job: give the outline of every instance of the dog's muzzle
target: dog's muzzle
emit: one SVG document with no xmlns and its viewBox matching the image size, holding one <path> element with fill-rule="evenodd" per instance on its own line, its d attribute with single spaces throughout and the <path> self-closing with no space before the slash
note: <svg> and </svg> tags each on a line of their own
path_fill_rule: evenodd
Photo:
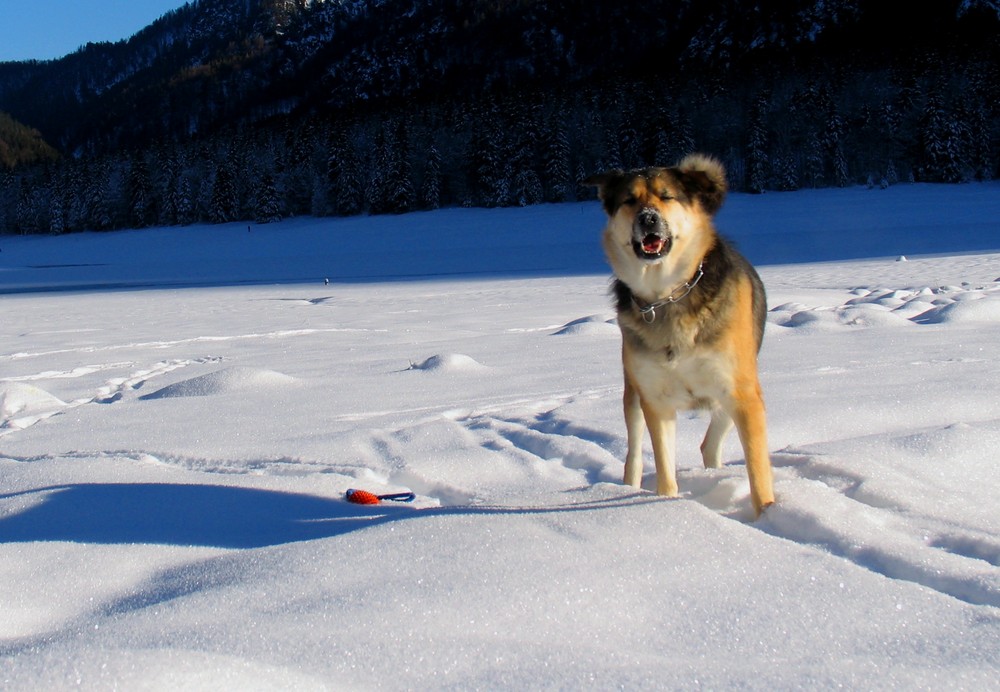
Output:
<svg viewBox="0 0 1000 692">
<path fill-rule="evenodd" d="M 647 207 L 639 210 L 633 225 L 633 249 L 637 257 L 641 259 L 652 260 L 658 259 L 668 253 L 671 247 L 672 237 L 659 213 L 654 209 Z"/>
</svg>

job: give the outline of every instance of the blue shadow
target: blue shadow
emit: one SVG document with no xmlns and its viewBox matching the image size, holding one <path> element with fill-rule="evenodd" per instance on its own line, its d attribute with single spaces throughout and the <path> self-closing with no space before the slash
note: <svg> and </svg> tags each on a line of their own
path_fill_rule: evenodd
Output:
<svg viewBox="0 0 1000 692">
<path fill-rule="evenodd" d="M 0 542 L 61 541 L 102 544 L 159 544 L 232 548 L 256 548 L 332 536 L 358 529 L 398 513 L 412 514 L 412 509 L 384 504 L 370 507 L 351 504 L 341 500 L 308 495 L 228 486 L 148 483 L 132 484 L 97 484 L 54 486 L 16 494 L 0 496 L 0 500 L 42 494 L 45 498 L 23 511 L 0 520 Z"/>
</svg>

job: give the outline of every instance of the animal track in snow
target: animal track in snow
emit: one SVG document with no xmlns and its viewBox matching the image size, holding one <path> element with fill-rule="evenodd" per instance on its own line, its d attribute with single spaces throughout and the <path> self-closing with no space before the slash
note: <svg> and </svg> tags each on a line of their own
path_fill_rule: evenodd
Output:
<svg viewBox="0 0 1000 692">
<path fill-rule="evenodd" d="M 93 397 L 84 397 L 65 402 L 30 382 L 79 376 L 105 370 L 111 367 L 89 366 L 72 371 L 57 373 L 41 373 L 4 380 L 0 380 L 0 436 L 29 427 L 41 421 L 69 410 L 92 403 L 109 404 L 121 400 L 128 392 L 141 388 L 150 380 L 181 368 L 222 361 L 221 357 L 207 357 L 195 359 L 177 359 L 161 361 L 148 368 L 139 369 L 125 377 L 113 378 L 97 389 Z M 131 365 L 120 363 L 115 366 Z"/>
<path fill-rule="evenodd" d="M 336 333 L 363 333 L 388 331 L 383 329 L 347 328 L 325 328 L 321 329 L 300 329 L 228 335 L 208 335 L 172 340 L 126 343 L 101 346 L 90 346 L 34 352 L 17 352 L 0 356 L 0 362 L 7 360 L 16 360 L 74 353 L 96 353 L 132 349 L 164 349 L 189 344 L 231 342 L 235 341 L 290 338 L 315 334 Z"/>
<path fill-rule="evenodd" d="M 588 432 L 582 429 L 560 428 L 544 416 L 521 418 L 507 418 L 485 415 L 480 415 L 463 420 L 466 427 L 478 437 L 481 445 L 494 451 L 508 454 L 512 453 L 534 457 L 547 462 L 556 462 L 569 469 L 580 472 L 588 484 L 618 479 L 618 460 L 600 445 L 606 438 L 599 432 Z"/>
<path fill-rule="evenodd" d="M 949 426 L 907 434 L 888 433 L 861 439 L 832 442 L 773 454 L 778 501 L 755 526 L 772 534 L 807 545 L 815 545 L 889 578 L 913 582 L 970 603 L 1000 607 L 1000 542 L 996 538 L 1000 524 L 994 516 L 993 499 L 985 494 L 976 497 L 948 487 L 949 474 L 941 473 L 935 462 L 944 448 L 951 467 L 972 476 L 994 473 L 989 450 L 1000 444 L 1000 421 L 969 426 Z M 898 458 L 905 449 L 904 461 L 893 466 L 872 464 L 869 459 L 888 456 L 893 457 Z M 956 522 L 954 517 L 968 516 L 971 505 L 976 522 Z M 949 509 L 961 505 L 963 512 Z"/>
</svg>

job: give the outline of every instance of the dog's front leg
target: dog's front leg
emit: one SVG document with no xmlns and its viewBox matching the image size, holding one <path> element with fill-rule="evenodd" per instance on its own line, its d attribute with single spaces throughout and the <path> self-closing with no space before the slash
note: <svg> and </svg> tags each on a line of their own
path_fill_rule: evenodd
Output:
<svg viewBox="0 0 1000 692">
<path fill-rule="evenodd" d="M 623 403 L 627 437 L 627 449 L 624 473 L 624 484 L 637 488 L 641 487 L 643 467 L 642 451 L 643 441 L 646 426 L 638 392 L 626 376 L 625 381 Z"/>
<path fill-rule="evenodd" d="M 643 400 L 642 408 L 647 426 L 651 437 L 657 476 L 657 495 L 676 497 L 678 493 L 678 488 L 676 480 L 675 459 L 676 411 L 668 408 L 660 409 Z"/>
</svg>

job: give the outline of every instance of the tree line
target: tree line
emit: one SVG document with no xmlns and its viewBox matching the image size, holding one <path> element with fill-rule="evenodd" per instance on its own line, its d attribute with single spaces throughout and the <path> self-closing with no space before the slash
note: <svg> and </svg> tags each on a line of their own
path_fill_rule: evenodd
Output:
<svg viewBox="0 0 1000 692">
<path fill-rule="evenodd" d="M 958 62 L 930 59 L 921 65 L 828 69 L 822 66 L 780 76 L 760 72 L 751 79 L 734 80 L 707 71 L 683 81 L 650 77 L 628 82 L 609 79 L 584 87 L 517 92 L 496 90 L 475 99 L 406 100 L 395 104 L 280 115 L 252 126 L 236 124 L 189 140 L 156 142 L 149 146 L 78 158 L 68 157 L 0 172 L 0 232 L 30 234 L 240 221 L 269 222 L 288 217 L 395 213 L 452 206 L 507 206 L 578 200 L 589 195 L 576 181 L 603 169 L 671 164 L 693 149 L 715 154 L 727 165 L 733 189 L 754 192 L 863 184 L 882 187 L 902 181 L 954 182 L 993 179 L 1000 164 L 1000 75 L 993 59 Z"/>
</svg>

